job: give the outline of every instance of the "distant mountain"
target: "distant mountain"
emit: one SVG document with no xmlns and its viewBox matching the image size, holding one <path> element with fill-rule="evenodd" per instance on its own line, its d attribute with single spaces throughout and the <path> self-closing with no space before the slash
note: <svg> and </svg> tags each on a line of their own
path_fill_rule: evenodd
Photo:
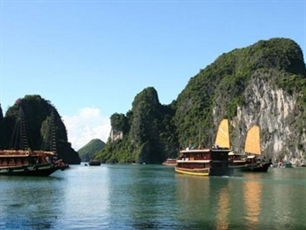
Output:
<svg viewBox="0 0 306 230">
<path fill-rule="evenodd" d="M 79 155 L 82 162 L 87 162 L 93 158 L 94 154 L 98 152 L 103 149 L 106 144 L 102 141 L 99 139 L 94 139 L 92 140 L 84 146 L 78 150 Z"/>
<path fill-rule="evenodd" d="M 283 38 L 273 38 L 268 40 L 262 40 L 245 48 L 235 49 L 230 52 L 220 55 L 216 60 L 190 79 L 185 88 L 171 104 L 167 105 L 160 104 L 157 92 L 153 87 L 149 87 L 136 95 L 132 104 L 132 109 L 125 114 L 112 114 L 111 119 L 112 130 L 108 143 L 95 157 L 103 162 L 112 163 L 128 163 L 133 162 L 160 163 L 168 157 L 176 157 L 180 149 L 187 146 L 191 140 L 195 146 L 212 146 L 214 143 L 217 126 L 223 118 L 228 118 L 230 122 L 230 133 L 232 149 L 238 152 L 243 152 L 246 133 L 250 126 L 256 124 L 261 127 L 261 145 L 263 155 L 274 161 L 290 161 L 299 165 L 306 163 L 306 71 L 302 51 L 298 44 L 291 39 Z M 176 76 L 172 76 L 174 81 Z"/>
</svg>

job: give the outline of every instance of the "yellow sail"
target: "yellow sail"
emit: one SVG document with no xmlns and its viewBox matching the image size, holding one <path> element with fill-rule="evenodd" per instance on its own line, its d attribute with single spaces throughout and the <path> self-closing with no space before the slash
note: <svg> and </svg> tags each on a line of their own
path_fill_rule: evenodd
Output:
<svg viewBox="0 0 306 230">
<path fill-rule="evenodd" d="M 215 145 L 224 148 L 230 148 L 229 133 L 228 121 L 227 119 L 223 119 L 219 125 L 217 134 L 215 142 Z"/>
<path fill-rule="evenodd" d="M 260 155 L 261 154 L 260 143 L 260 135 L 259 126 L 255 125 L 250 128 L 247 134 L 245 144 L 245 152 L 247 153 L 256 154 Z"/>
</svg>

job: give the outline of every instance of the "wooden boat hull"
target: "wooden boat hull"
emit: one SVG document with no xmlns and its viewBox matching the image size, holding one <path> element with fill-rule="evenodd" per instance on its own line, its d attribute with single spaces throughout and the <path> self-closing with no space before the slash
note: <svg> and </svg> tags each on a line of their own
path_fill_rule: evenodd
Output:
<svg viewBox="0 0 306 230">
<path fill-rule="evenodd" d="M 162 163 L 163 165 L 168 166 L 176 166 L 177 164 L 177 160 L 176 159 L 172 159 L 168 158 L 167 160 Z"/>
<path fill-rule="evenodd" d="M 241 169 L 241 171 L 246 172 L 267 172 L 271 164 L 269 163 L 260 163 L 262 164 L 250 165 L 246 166 L 246 167 Z"/>
<path fill-rule="evenodd" d="M 244 172 L 267 172 L 271 164 L 269 163 L 264 163 L 248 164 L 249 163 L 243 164 L 237 164 L 233 163 L 229 166 L 231 169 L 238 170 Z"/>
<path fill-rule="evenodd" d="M 64 170 L 64 167 L 59 167 L 55 165 L 51 164 L 43 164 L 41 165 L 26 166 L 6 167 L 1 167 L 0 170 L 0 175 L 4 175 L 23 176 L 48 176 L 58 170 Z"/>
<path fill-rule="evenodd" d="M 175 171 L 178 173 L 190 175 L 201 176 L 209 176 L 210 170 L 208 168 L 204 169 L 188 169 L 188 170 L 184 168 L 176 167 L 175 166 Z"/>
<path fill-rule="evenodd" d="M 173 167 L 177 165 L 176 163 L 163 163 L 164 166 L 173 166 Z"/>
<path fill-rule="evenodd" d="M 89 166 L 100 166 L 101 164 L 101 162 L 96 160 L 91 161 L 89 162 Z"/>
<path fill-rule="evenodd" d="M 187 170 L 183 168 L 181 168 L 175 167 L 175 172 L 183 174 L 198 176 L 229 176 L 233 175 L 234 171 L 234 170 L 230 168 L 222 170 L 218 169 L 199 169 Z"/>
</svg>

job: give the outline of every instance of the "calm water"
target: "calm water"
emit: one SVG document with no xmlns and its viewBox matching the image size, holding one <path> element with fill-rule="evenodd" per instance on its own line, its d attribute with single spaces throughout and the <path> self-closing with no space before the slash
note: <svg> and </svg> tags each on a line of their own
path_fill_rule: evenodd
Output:
<svg viewBox="0 0 306 230">
<path fill-rule="evenodd" d="M 223 229 L 292 229 L 297 230 L 306 228 L 306 168 L 278 169 L 269 169 L 269 173 L 251 174 L 242 174 L 232 177 L 215 177 L 203 178 L 176 174 L 173 167 L 150 165 L 103 165 L 99 167 L 92 167 L 80 165 L 65 171 L 59 171 L 46 178 L 12 177 L 0 176 L 0 229 Z"/>
</svg>

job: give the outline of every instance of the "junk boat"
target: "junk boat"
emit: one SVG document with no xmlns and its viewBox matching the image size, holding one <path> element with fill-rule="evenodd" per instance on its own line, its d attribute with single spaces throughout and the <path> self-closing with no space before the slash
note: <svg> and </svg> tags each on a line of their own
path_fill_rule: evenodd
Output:
<svg viewBox="0 0 306 230">
<path fill-rule="evenodd" d="M 64 170 L 69 166 L 60 159 L 57 159 L 56 151 L 32 150 L 27 147 L 27 141 L 25 128 L 24 115 L 22 108 L 20 107 L 19 113 L 19 117 L 17 119 L 16 125 L 21 126 L 21 134 L 22 144 L 21 144 L 23 148 L 17 149 L 0 150 L 0 175 L 5 175 L 28 176 L 48 176 L 58 170 Z M 53 111 L 51 114 L 51 119 L 53 116 Z"/>
<path fill-rule="evenodd" d="M 55 158 L 56 154 L 51 151 L 42 151 L 20 150 L 0 150 L 0 175 L 5 175 L 28 176 L 48 176 L 56 171 L 60 169 L 63 170 L 67 167 L 61 160 L 51 160 Z"/>
<path fill-rule="evenodd" d="M 229 176 L 233 174 L 233 169 L 229 167 L 230 162 L 229 160 L 228 153 L 231 151 L 230 146 L 229 135 L 228 120 L 224 118 L 219 125 L 215 142 L 215 145 L 211 148 L 204 148 L 192 149 L 190 145 L 186 150 L 181 150 L 180 153 L 175 170 L 178 173 L 200 176 Z"/>
<path fill-rule="evenodd" d="M 102 163 L 98 160 L 90 160 L 89 163 L 90 166 L 100 166 L 101 164 Z"/>
<path fill-rule="evenodd" d="M 229 158 L 232 163 L 230 164 L 230 168 L 237 169 L 241 171 L 248 172 L 267 172 L 272 163 L 271 161 L 272 160 L 268 161 L 263 157 L 261 156 L 260 139 L 260 131 L 259 126 L 255 125 L 248 130 L 246 138 L 245 145 L 244 154 L 239 154 L 232 152 L 229 154 Z"/>
</svg>

